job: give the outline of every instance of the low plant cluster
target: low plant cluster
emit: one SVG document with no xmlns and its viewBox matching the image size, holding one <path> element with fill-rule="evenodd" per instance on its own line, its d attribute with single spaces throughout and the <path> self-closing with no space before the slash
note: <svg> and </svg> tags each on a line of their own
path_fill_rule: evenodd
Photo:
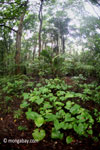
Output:
<svg viewBox="0 0 100 150">
<path fill-rule="evenodd" d="M 91 77 L 89 78 L 94 77 L 96 77 L 97 80 L 100 81 L 100 66 L 99 68 L 100 60 L 100 53 L 96 53 L 95 51 L 87 51 L 79 53 L 78 52 L 71 54 L 70 54 L 66 56 L 66 69 L 69 75 L 74 76 L 81 74 L 84 76 L 88 78 Z"/>
<path fill-rule="evenodd" d="M 20 97 L 22 97 L 23 92 L 29 88 L 33 88 L 34 87 L 34 83 L 30 82 L 28 77 L 24 75 L 16 75 L 18 76 L 6 77 L 0 78 L 0 94 L 1 98 L 3 95 L 5 102 L 9 103 L 7 102 L 13 101 L 13 98 L 11 97 L 15 96 L 19 98 Z"/>
<path fill-rule="evenodd" d="M 76 93 L 71 91 L 72 86 L 66 85 L 65 82 L 57 78 L 53 79 L 47 80 L 45 80 L 45 82 L 41 84 L 39 82 L 31 93 L 23 93 L 23 95 L 24 99 L 20 105 L 20 110 L 24 112 L 25 112 L 26 117 L 28 120 L 32 120 L 34 123 L 36 128 L 33 130 L 32 135 L 35 140 L 39 141 L 44 139 L 46 135 L 46 131 L 45 126 L 48 122 L 51 123 L 51 138 L 54 139 L 61 139 L 66 138 L 66 141 L 68 144 L 74 141 L 74 135 L 68 134 L 66 137 L 65 131 L 69 130 L 74 132 L 80 136 L 90 137 L 94 137 L 93 134 L 94 119 L 90 111 L 82 107 L 73 100 L 77 98 L 80 96 L 81 98 L 81 93 Z M 85 88 L 85 91 L 82 93 L 86 92 L 87 93 Z"/>
<path fill-rule="evenodd" d="M 79 97 L 80 97 L 81 100 L 86 101 L 94 101 L 96 103 L 100 104 L 100 86 L 96 83 L 92 83 L 88 84 L 84 83 L 85 84 L 78 84 L 78 86 L 81 90 L 82 88 L 82 92 L 78 94 L 79 93 L 75 94 Z"/>
</svg>

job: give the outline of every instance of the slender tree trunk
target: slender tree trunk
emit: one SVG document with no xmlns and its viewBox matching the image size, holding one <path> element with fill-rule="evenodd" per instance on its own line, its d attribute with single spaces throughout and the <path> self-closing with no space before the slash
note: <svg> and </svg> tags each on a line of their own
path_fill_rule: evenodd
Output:
<svg viewBox="0 0 100 150">
<path fill-rule="evenodd" d="M 42 51 L 43 49 L 44 45 L 43 47 L 44 43 L 42 41 L 41 43 L 41 47 Z"/>
<path fill-rule="evenodd" d="M 39 55 L 40 57 L 41 47 L 41 36 L 42 30 L 43 18 L 42 13 L 43 5 L 43 1 L 45 0 L 39 0 L 41 1 L 40 5 L 39 14 L 39 19 L 40 23 L 39 30 Z"/>
<path fill-rule="evenodd" d="M 51 49 L 53 49 L 53 40 L 51 40 Z"/>
<path fill-rule="evenodd" d="M 57 56 L 59 53 L 59 37 L 57 35 Z"/>
<path fill-rule="evenodd" d="M 37 45 L 35 45 L 33 51 L 33 61 L 35 57 L 36 49 Z"/>
<path fill-rule="evenodd" d="M 20 73 L 20 59 L 21 45 L 21 40 L 22 34 L 23 24 L 24 18 L 27 8 L 28 0 L 27 0 L 25 5 L 25 9 L 22 15 L 21 15 L 19 24 L 18 29 L 16 35 L 16 49 L 15 60 L 16 68 L 15 73 L 18 74 Z"/>
<path fill-rule="evenodd" d="M 5 47 L 8 55 L 9 49 L 9 48 L 6 36 L 5 35 L 5 31 L 3 36 L 5 45 Z"/>
<path fill-rule="evenodd" d="M 62 38 L 62 52 L 65 53 L 65 39 L 63 35 Z"/>
<path fill-rule="evenodd" d="M 44 46 L 46 50 L 47 44 L 46 40 L 45 42 L 45 46 Z"/>
</svg>

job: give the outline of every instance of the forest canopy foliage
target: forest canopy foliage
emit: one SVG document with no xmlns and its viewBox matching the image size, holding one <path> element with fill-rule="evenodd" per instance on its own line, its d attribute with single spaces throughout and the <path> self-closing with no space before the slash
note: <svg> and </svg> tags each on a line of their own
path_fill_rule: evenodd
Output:
<svg viewBox="0 0 100 150">
<path fill-rule="evenodd" d="M 95 65 L 98 66 L 99 62 L 99 31 L 100 25 L 98 15 L 99 17 L 98 10 L 96 13 L 96 7 L 99 11 L 99 1 L 90 1 L 86 2 L 85 0 L 81 1 L 66 1 L 49 0 L 51 1 L 41 0 L 37 2 L 30 0 L 2 0 L 0 3 L 0 63 L 0 74 L 3 75 L 24 73 L 27 74 L 37 74 L 38 75 L 43 74 L 47 75 L 50 74 L 58 74 L 57 69 L 52 65 L 58 65 L 60 69 L 60 74 L 76 74 L 79 70 L 79 73 L 90 74 L 99 78 L 99 67 L 95 67 Z M 93 15 L 89 15 L 85 6 L 92 7 Z M 70 13 L 74 12 L 73 15 Z M 91 54 L 89 57 L 89 52 Z M 62 56 L 66 55 L 66 57 Z M 82 60 L 82 64 L 80 63 Z"/>
</svg>

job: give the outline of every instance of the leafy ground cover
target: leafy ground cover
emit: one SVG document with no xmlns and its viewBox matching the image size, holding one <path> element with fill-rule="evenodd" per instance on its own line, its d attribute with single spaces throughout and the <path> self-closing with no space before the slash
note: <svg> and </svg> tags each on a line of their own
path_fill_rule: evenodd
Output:
<svg viewBox="0 0 100 150">
<path fill-rule="evenodd" d="M 0 78 L 0 106 L 1 104 L 0 111 L 0 143 L 1 149 L 12 149 L 10 150 L 22 149 L 26 150 L 27 149 L 39 150 L 44 149 L 44 150 L 49 149 L 65 149 L 63 150 L 70 149 L 83 149 L 87 149 L 86 150 L 95 148 L 99 150 L 100 148 L 100 142 L 99 144 L 100 136 L 100 87 L 98 83 L 94 80 L 89 80 L 80 75 L 80 76 L 69 78 L 71 77 L 67 77 L 63 79 L 56 78 L 54 79 L 46 79 L 38 80 L 29 78 L 25 76 L 16 76 L 12 78 Z M 34 139 L 35 143 L 30 143 L 26 144 L 18 143 L 4 143 L 3 138 L 12 139 Z"/>
</svg>

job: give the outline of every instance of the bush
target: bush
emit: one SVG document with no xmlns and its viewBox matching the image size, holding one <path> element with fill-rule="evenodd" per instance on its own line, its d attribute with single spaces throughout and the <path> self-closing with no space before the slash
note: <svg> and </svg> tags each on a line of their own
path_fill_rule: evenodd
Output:
<svg viewBox="0 0 100 150">
<path fill-rule="evenodd" d="M 84 52 L 83 54 L 83 52 L 79 54 L 78 53 L 74 53 L 72 56 L 71 54 L 68 60 L 66 60 L 66 65 L 68 74 L 73 76 L 77 76 L 77 75 L 81 74 L 86 77 L 89 77 L 94 75 L 95 67 L 93 63 L 93 54 L 91 55 L 89 55 L 89 52 Z"/>
<path fill-rule="evenodd" d="M 36 59 L 35 60 L 33 63 L 33 65 L 31 66 L 33 73 L 33 75 L 37 75 L 41 77 L 54 77 L 52 78 L 56 77 L 60 77 L 64 75 L 66 71 L 64 70 L 66 69 L 65 66 L 64 56 L 53 54 L 55 53 L 51 50 L 43 50 L 41 53 L 40 58 Z"/>
</svg>

